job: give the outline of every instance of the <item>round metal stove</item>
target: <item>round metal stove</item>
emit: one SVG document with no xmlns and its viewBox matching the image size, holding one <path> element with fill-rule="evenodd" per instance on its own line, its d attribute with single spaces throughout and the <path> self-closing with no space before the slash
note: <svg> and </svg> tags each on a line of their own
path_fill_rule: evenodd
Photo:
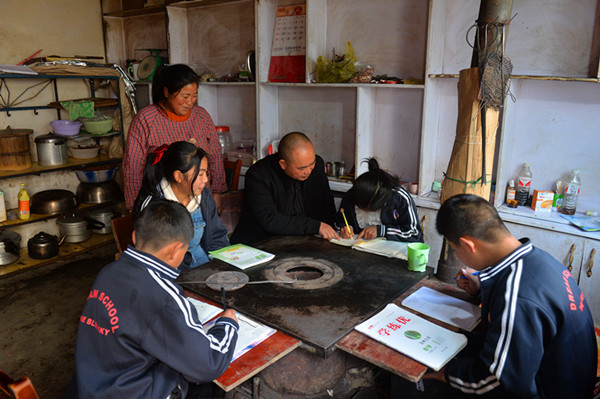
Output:
<svg viewBox="0 0 600 399">
<path fill-rule="evenodd" d="M 282 281 L 297 280 L 293 283 L 285 284 L 286 287 L 294 289 L 309 290 L 331 287 L 343 279 L 344 275 L 343 270 L 336 264 L 327 260 L 308 257 L 290 257 L 274 261 L 264 268 L 265 279 Z"/>
</svg>

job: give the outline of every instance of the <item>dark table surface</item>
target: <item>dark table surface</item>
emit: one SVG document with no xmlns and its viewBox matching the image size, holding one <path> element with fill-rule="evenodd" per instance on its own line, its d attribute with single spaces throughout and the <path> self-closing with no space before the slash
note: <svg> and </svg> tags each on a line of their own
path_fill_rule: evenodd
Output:
<svg viewBox="0 0 600 399">
<path fill-rule="evenodd" d="M 227 292 L 227 305 L 250 317 L 299 339 L 314 349 L 317 354 L 325 357 L 331 354 L 337 342 L 351 331 L 358 324 L 376 313 L 424 277 L 433 271 L 429 268 L 423 273 L 409 271 L 405 260 L 375 255 L 336 245 L 314 236 L 282 236 L 267 240 L 254 246 L 276 255 L 273 260 L 244 270 L 250 281 L 268 280 L 270 266 L 292 258 L 302 267 L 302 258 L 308 263 L 321 261 L 335 263 L 343 273 L 341 280 L 329 287 L 313 289 L 298 289 L 286 284 L 249 284 L 237 290 Z M 239 269 L 219 260 L 213 260 L 206 264 L 182 273 L 177 282 L 186 289 L 220 303 L 222 294 L 211 289 L 201 282 L 214 273 L 224 271 L 241 271 Z"/>
</svg>

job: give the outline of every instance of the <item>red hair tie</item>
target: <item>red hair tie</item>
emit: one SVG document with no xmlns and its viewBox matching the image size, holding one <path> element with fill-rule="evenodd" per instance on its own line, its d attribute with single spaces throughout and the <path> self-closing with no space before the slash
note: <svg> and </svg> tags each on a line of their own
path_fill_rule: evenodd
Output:
<svg viewBox="0 0 600 399">
<path fill-rule="evenodd" d="M 162 158 L 162 157 L 169 146 L 168 144 L 163 144 L 155 149 L 152 153 L 155 154 L 154 161 L 153 159 L 152 165 L 156 165 Z"/>
</svg>

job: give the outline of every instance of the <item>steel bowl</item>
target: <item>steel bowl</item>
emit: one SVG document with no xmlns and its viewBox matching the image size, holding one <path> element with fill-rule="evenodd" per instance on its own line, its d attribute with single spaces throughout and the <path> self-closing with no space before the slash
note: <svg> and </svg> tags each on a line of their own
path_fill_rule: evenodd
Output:
<svg viewBox="0 0 600 399">
<path fill-rule="evenodd" d="M 31 213 L 36 214 L 46 214 L 53 215 L 70 211 L 77 209 L 78 203 L 75 196 L 71 191 L 59 189 L 55 189 L 53 190 L 46 190 L 33 194 L 31 198 L 30 209 Z"/>
<path fill-rule="evenodd" d="M 100 183 L 109 181 L 113 179 L 118 168 L 117 166 L 112 168 L 99 170 L 76 170 L 75 172 L 79 180 L 83 183 Z"/>
<path fill-rule="evenodd" d="M 80 203 L 87 203 L 100 204 L 108 201 L 121 200 L 123 199 L 123 194 L 118 184 L 113 180 L 101 183 L 80 183 L 77 188 L 77 198 Z"/>
</svg>

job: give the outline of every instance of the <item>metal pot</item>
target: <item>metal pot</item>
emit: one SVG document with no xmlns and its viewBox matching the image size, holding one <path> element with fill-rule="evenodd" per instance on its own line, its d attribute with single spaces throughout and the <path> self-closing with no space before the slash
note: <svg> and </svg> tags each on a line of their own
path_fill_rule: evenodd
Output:
<svg viewBox="0 0 600 399">
<path fill-rule="evenodd" d="M 38 157 L 38 163 L 43 166 L 50 165 L 60 165 L 68 163 L 68 156 L 66 144 L 66 138 L 50 133 L 48 134 L 39 136 L 35 138 Z"/>
<path fill-rule="evenodd" d="M 31 198 L 31 213 L 38 214 L 48 214 L 52 215 L 70 211 L 76 209 L 78 204 L 74 194 L 68 190 L 56 189 L 54 190 L 46 190 L 33 194 Z"/>
<path fill-rule="evenodd" d="M 29 239 L 27 247 L 29 256 L 34 259 L 45 259 L 53 257 L 58 255 L 59 247 L 63 243 L 64 237 L 59 241 L 56 236 L 46 233 L 42 231 Z"/>
<path fill-rule="evenodd" d="M 77 197 L 80 203 L 92 203 L 97 204 L 109 201 L 119 200 L 123 199 L 123 194 L 118 184 L 113 180 L 101 183 L 80 183 L 77 188 Z"/>
<path fill-rule="evenodd" d="M 21 237 L 18 233 L 8 230 L 0 232 L 0 265 L 7 265 L 14 262 L 19 259 L 20 253 L 20 245 Z"/>
<path fill-rule="evenodd" d="M 119 216 L 112 210 L 108 210 L 97 210 L 89 213 L 90 218 L 98 222 L 103 223 L 104 227 L 97 230 L 96 232 L 99 234 L 111 234 L 112 230 L 111 222 L 113 218 Z"/>
<path fill-rule="evenodd" d="M 85 241 L 91 237 L 93 228 L 101 229 L 105 227 L 104 223 L 99 222 L 91 219 L 75 216 L 65 218 L 56 220 L 61 236 L 65 236 L 65 242 L 74 243 Z"/>
</svg>

